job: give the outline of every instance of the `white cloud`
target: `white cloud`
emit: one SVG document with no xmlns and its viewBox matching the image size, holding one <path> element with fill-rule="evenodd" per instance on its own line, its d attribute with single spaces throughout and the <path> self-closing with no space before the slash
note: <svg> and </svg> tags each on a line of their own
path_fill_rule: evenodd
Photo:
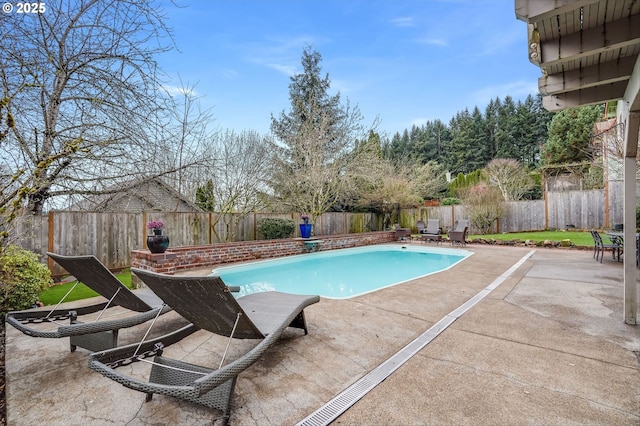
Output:
<svg viewBox="0 0 640 426">
<path fill-rule="evenodd" d="M 392 25 L 399 27 L 412 27 L 415 25 L 413 17 L 399 17 L 391 20 Z"/>
<path fill-rule="evenodd" d="M 225 68 L 227 69 L 223 69 L 221 72 L 223 76 L 229 79 L 235 79 L 239 74 L 238 72 L 232 69 L 231 69 Z"/>
<path fill-rule="evenodd" d="M 187 95 L 192 96 L 200 96 L 195 90 L 195 88 L 191 87 L 182 87 L 170 85 L 163 85 L 162 88 L 171 96 L 183 96 Z"/>
<path fill-rule="evenodd" d="M 417 40 L 418 42 L 423 44 L 441 46 L 445 47 L 449 46 L 449 44 L 447 40 L 440 38 L 422 38 Z"/>
<path fill-rule="evenodd" d="M 270 63 L 265 65 L 268 67 L 274 69 L 290 77 L 296 74 L 296 67 L 292 65 Z"/>
</svg>

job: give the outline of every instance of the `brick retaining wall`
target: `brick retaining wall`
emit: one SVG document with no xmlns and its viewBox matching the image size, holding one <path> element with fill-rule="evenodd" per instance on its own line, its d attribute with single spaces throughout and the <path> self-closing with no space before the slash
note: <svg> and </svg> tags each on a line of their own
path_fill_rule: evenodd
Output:
<svg viewBox="0 0 640 426">
<path fill-rule="evenodd" d="M 223 264 L 279 257 L 306 253 L 312 250 L 317 251 L 324 251 L 392 242 L 396 240 L 394 231 L 381 231 L 364 233 L 335 235 L 306 240 L 298 238 L 225 243 L 197 246 L 171 247 L 163 254 L 153 254 L 146 250 L 132 250 L 131 255 L 131 266 L 142 269 L 173 275 L 176 271 L 183 270 L 217 266 Z M 316 246 L 312 248 L 304 243 L 317 240 Z M 133 279 L 138 284 L 137 278 Z"/>
</svg>

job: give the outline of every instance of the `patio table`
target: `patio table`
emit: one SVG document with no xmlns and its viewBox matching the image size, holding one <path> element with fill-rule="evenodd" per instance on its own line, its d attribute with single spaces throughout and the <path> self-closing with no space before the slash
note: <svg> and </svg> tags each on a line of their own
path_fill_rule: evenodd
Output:
<svg viewBox="0 0 640 426">
<path fill-rule="evenodd" d="M 605 234 L 609 236 L 611 238 L 618 238 L 622 241 L 624 241 L 624 232 L 612 231 L 610 232 L 605 232 Z M 640 236 L 640 233 L 636 233 L 636 240 L 637 242 Z"/>
<path fill-rule="evenodd" d="M 420 238 L 423 242 L 432 241 L 433 241 L 438 245 L 443 241 L 442 239 L 442 235 L 440 234 L 420 234 Z"/>
<path fill-rule="evenodd" d="M 606 232 L 605 234 L 607 235 L 611 238 L 619 238 L 620 241 L 623 245 L 624 239 L 624 232 L 614 231 L 610 231 L 612 232 Z M 636 265 L 640 267 L 640 249 L 639 245 L 640 241 L 640 233 L 636 233 Z"/>
</svg>

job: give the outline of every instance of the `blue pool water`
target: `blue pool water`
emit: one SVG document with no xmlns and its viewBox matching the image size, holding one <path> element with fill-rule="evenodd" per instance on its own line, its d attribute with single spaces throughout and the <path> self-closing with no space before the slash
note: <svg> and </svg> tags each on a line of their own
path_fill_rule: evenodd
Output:
<svg viewBox="0 0 640 426">
<path fill-rule="evenodd" d="M 347 298 L 360 295 L 424 276 L 450 268 L 473 253 L 465 250 L 425 247 L 390 245 L 378 245 L 356 248 L 328 251 L 255 262 L 241 265 L 217 268 L 212 273 L 220 276 L 227 285 L 241 286 L 241 290 L 238 296 L 258 292 L 273 290 L 297 294 L 318 294 L 327 298 Z"/>
</svg>

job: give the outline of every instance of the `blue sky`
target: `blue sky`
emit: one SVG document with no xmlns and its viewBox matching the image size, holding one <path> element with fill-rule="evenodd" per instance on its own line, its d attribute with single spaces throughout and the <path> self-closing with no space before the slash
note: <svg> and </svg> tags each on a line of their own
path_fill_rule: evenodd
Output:
<svg viewBox="0 0 640 426">
<path fill-rule="evenodd" d="M 328 73 L 332 90 L 359 107 L 367 127 L 379 116 L 379 133 L 388 136 L 436 118 L 447 122 L 459 111 L 477 106 L 483 111 L 489 100 L 509 95 L 518 100 L 537 92 L 537 81 L 541 71 L 527 60 L 526 24 L 516 19 L 512 0 L 241 0 L 175 0 L 181 9 L 166 1 L 166 14 L 179 50 L 161 55 L 157 60 L 170 79 L 167 86 L 193 85 L 203 107 L 212 108 L 216 128 L 253 131 L 268 134 L 272 114 L 277 117 L 284 110 L 289 111 L 289 77 L 301 71 L 301 58 L 304 47 L 310 46 L 321 54 L 323 74 Z"/>
</svg>

